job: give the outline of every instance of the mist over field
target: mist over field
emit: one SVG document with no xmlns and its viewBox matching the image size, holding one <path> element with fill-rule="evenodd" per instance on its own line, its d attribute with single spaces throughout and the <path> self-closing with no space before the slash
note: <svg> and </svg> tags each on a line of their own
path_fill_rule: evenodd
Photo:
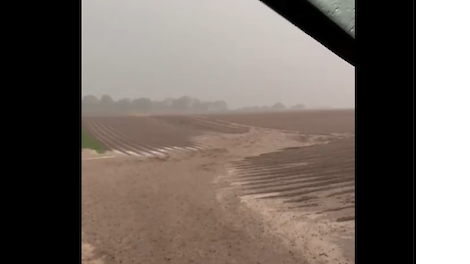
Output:
<svg viewBox="0 0 470 264">
<path fill-rule="evenodd" d="M 291 106 L 287 106 L 280 102 L 270 105 L 235 108 L 231 108 L 224 100 L 210 101 L 202 101 L 196 98 L 192 98 L 188 96 L 183 96 L 179 98 L 167 98 L 163 100 L 153 100 L 144 97 L 132 99 L 124 98 L 115 100 L 110 95 L 104 95 L 99 98 L 93 95 L 85 95 L 82 99 L 82 114 L 133 114 L 167 114 L 182 113 L 189 114 L 212 113 L 239 112 L 253 113 L 260 112 L 273 112 L 292 111 L 307 110 L 306 106 L 302 104 L 296 104 Z"/>
<path fill-rule="evenodd" d="M 123 98 L 133 99 L 148 98 L 152 101 L 163 101 L 167 98 L 178 100 L 182 97 L 196 98 L 202 102 L 224 101 L 230 109 L 245 108 L 265 108 L 281 102 L 287 108 L 300 104 L 308 108 L 354 108 L 354 68 L 270 9 L 259 1 L 245 0 L 232 1 L 220 0 L 191 1 L 187 0 L 140 0 L 136 1 L 116 0 L 102 0 L 98 1 L 84 0 L 82 6 L 82 95 L 94 95 L 99 98 L 103 95 L 108 95 L 117 101 Z M 123 99 L 122 106 L 128 103 Z"/>
</svg>

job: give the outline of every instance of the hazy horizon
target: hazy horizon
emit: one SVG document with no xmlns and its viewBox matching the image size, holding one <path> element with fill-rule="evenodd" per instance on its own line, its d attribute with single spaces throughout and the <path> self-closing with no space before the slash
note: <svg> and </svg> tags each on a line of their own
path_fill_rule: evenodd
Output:
<svg viewBox="0 0 470 264">
<path fill-rule="evenodd" d="M 114 0 L 103 0 L 99 1 L 83 0 L 82 5 L 82 93 L 100 96 L 105 93 L 116 99 L 146 97 L 159 100 L 188 96 L 205 101 L 225 100 L 231 108 L 259 105 L 272 105 L 278 101 L 286 105 L 304 104 L 308 107 L 354 108 L 354 67 L 350 65 L 260 2 L 255 0 L 241 0 L 237 1 L 219 0 L 192 1 L 186 0 L 138 0 L 134 1 Z"/>
</svg>

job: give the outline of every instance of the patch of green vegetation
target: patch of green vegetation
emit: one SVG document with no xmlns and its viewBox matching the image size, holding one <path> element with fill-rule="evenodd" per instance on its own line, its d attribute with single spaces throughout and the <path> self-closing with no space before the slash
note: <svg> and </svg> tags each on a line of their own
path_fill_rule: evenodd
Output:
<svg viewBox="0 0 470 264">
<path fill-rule="evenodd" d="M 106 150 L 104 146 L 86 130 L 82 124 L 81 139 L 81 143 L 82 149 L 90 149 L 94 150 L 99 153 L 104 153 Z"/>
</svg>

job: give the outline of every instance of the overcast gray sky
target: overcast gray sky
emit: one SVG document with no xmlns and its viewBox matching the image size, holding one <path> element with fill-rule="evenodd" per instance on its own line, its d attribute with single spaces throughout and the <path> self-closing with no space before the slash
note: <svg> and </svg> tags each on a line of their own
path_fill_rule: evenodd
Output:
<svg viewBox="0 0 470 264">
<path fill-rule="evenodd" d="M 255 105 L 270 105 L 279 102 L 289 105 L 302 103 L 308 106 L 354 107 L 354 68 L 266 6 L 257 0 L 82 0 L 82 93 L 98 95 L 108 94 L 117 99 L 123 97 L 149 97 L 153 99 L 161 99 L 186 95 L 204 100 L 224 100 L 232 107 Z"/>
</svg>

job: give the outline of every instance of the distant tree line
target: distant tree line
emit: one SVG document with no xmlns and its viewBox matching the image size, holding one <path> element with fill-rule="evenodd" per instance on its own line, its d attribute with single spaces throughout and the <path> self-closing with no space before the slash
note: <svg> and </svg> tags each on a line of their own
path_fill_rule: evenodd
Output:
<svg viewBox="0 0 470 264">
<path fill-rule="evenodd" d="M 107 113 L 111 114 L 134 113 L 209 113 L 226 112 L 230 110 L 226 102 L 222 100 L 212 101 L 202 101 L 196 98 L 192 98 L 188 96 L 183 96 L 179 98 L 169 98 L 160 101 L 142 97 L 133 99 L 123 98 L 115 100 L 109 95 L 103 95 L 99 98 L 93 95 L 87 95 L 82 98 L 82 113 L 87 114 L 98 114 Z M 276 103 L 275 105 L 259 107 L 257 106 L 234 109 L 233 111 L 242 112 L 256 112 L 296 110 L 301 110 L 306 109 L 304 105 L 300 104 L 287 108 L 283 103 Z"/>
<path fill-rule="evenodd" d="M 278 102 L 279 103 L 276 103 L 271 106 L 254 106 L 246 107 L 235 109 L 235 111 L 240 112 L 269 112 L 288 111 L 294 111 L 305 110 L 306 106 L 302 104 L 298 104 L 290 107 L 289 108 L 287 107 L 283 104 Z"/>
<path fill-rule="evenodd" d="M 189 112 L 193 113 L 222 112 L 228 111 L 228 106 L 226 102 L 221 100 L 210 102 L 201 101 L 198 99 L 187 96 L 183 96 L 177 99 L 169 98 L 161 101 L 157 100 L 152 100 L 148 98 L 137 98 L 133 99 L 125 98 L 114 100 L 110 95 L 102 95 L 100 99 L 93 95 L 87 95 L 82 98 L 82 112 L 85 113 L 185 113 Z"/>
</svg>

